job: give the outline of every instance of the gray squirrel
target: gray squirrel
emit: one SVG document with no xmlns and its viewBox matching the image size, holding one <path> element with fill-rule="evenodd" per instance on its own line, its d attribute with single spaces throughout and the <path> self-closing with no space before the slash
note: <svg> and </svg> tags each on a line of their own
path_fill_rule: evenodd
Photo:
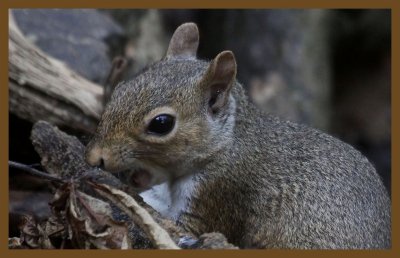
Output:
<svg viewBox="0 0 400 258">
<path fill-rule="evenodd" d="M 86 158 L 89 164 L 102 167 L 123 177 L 130 186 L 138 190 L 145 201 L 165 216 L 175 221 L 185 229 L 197 235 L 209 232 L 221 232 L 227 237 L 228 241 L 242 248 L 329 249 L 382 249 L 391 247 L 391 204 L 386 190 L 374 168 L 365 157 L 352 147 L 331 136 L 303 125 L 281 120 L 258 109 L 248 100 L 240 83 L 236 81 L 236 62 L 232 51 L 222 51 L 210 62 L 196 59 L 196 54 L 199 42 L 198 27 L 193 23 L 185 23 L 177 28 L 170 42 L 165 58 L 148 67 L 130 81 L 120 83 L 116 88 L 103 114 L 96 133 L 87 147 Z"/>
</svg>

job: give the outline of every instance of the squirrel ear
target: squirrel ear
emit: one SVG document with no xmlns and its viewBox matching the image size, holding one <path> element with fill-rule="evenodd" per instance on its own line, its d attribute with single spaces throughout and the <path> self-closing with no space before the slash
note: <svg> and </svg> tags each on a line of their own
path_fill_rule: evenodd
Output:
<svg viewBox="0 0 400 258">
<path fill-rule="evenodd" d="M 195 58 L 197 50 L 199 43 L 199 33 L 197 25 L 194 23 L 184 23 L 177 28 L 174 33 L 170 41 L 166 57 L 169 58 L 179 57 L 188 58 Z"/>
<path fill-rule="evenodd" d="M 219 53 L 209 66 L 204 79 L 206 90 L 208 93 L 208 104 L 210 109 L 212 113 L 218 112 L 221 108 L 225 106 L 229 98 L 229 94 L 235 79 L 236 75 L 237 67 L 234 55 L 231 51 L 224 51 Z"/>
</svg>

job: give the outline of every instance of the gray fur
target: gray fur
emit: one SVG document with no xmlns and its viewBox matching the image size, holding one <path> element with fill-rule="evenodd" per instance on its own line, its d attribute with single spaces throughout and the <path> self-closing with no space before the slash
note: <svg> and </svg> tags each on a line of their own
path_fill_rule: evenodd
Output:
<svg viewBox="0 0 400 258">
<path fill-rule="evenodd" d="M 264 113 L 253 106 L 246 97 L 240 84 L 235 81 L 223 106 L 214 114 L 209 112 L 208 101 L 210 96 L 206 86 L 210 79 L 206 77 L 211 63 L 191 58 L 166 58 L 149 67 L 132 80 L 118 85 L 104 113 L 96 135 L 88 147 L 88 156 L 95 145 L 111 154 L 107 161 L 112 171 L 120 171 L 128 168 L 138 161 L 164 169 L 172 186 L 181 177 L 191 174 L 195 175 L 196 187 L 189 199 L 189 206 L 180 213 L 177 223 L 196 234 L 218 231 L 224 234 L 230 242 L 244 248 L 352 249 L 379 248 L 391 248 L 390 200 L 384 187 L 373 166 L 355 149 L 337 139 L 312 128 L 286 121 Z M 143 133 L 143 118 L 154 109 L 163 106 L 172 107 L 178 113 L 178 126 L 175 136 L 162 143 L 149 141 Z"/>
<path fill-rule="evenodd" d="M 197 26 L 193 23 L 185 23 L 178 27 L 172 37 L 167 52 L 167 58 L 195 58 L 197 50 L 199 43 L 199 34 Z"/>
</svg>

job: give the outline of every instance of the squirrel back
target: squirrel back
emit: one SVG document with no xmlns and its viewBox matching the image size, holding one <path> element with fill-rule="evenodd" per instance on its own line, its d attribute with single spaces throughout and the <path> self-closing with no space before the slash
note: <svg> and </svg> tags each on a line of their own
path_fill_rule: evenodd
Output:
<svg viewBox="0 0 400 258">
<path fill-rule="evenodd" d="M 391 248 L 390 200 L 378 175 L 368 160 L 352 147 L 329 135 L 305 126 L 282 120 L 259 110 L 248 100 L 241 85 L 236 80 L 236 62 L 232 51 L 223 51 L 210 62 L 195 59 L 199 38 L 197 26 L 191 22 L 180 26 L 173 35 L 165 58 L 145 69 L 130 81 L 121 83 L 115 90 L 103 115 L 96 134 L 87 147 L 87 162 L 95 166 L 103 166 L 106 170 L 117 173 L 133 187 L 138 189 L 146 202 L 196 235 L 216 231 L 223 233 L 229 241 L 243 248 L 267 248 L 336 249 Z"/>
</svg>

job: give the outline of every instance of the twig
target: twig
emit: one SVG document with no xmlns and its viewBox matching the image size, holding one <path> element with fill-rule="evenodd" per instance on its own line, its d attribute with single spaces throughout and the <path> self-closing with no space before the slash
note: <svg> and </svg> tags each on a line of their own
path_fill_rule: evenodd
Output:
<svg viewBox="0 0 400 258">
<path fill-rule="evenodd" d="M 40 163 L 35 163 L 33 164 L 27 165 L 32 168 L 37 167 L 42 167 Z"/>
<path fill-rule="evenodd" d="M 60 184 L 65 183 L 64 180 L 63 180 L 59 178 L 43 172 L 33 168 L 31 166 L 16 162 L 12 161 L 8 161 L 9 166 L 12 167 L 25 171 L 34 176 L 39 177 L 44 179 L 49 180 L 53 182 L 62 183 Z"/>
</svg>

